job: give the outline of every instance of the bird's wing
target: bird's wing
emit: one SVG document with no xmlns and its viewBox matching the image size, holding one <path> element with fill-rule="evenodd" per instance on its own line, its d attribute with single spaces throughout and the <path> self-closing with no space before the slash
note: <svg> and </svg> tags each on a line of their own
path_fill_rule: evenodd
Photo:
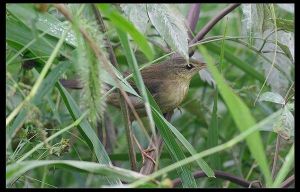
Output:
<svg viewBox="0 0 300 192">
<path fill-rule="evenodd" d="M 144 81 L 147 88 L 154 98 L 156 100 L 157 100 L 159 89 L 161 85 L 161 80 L 152 79 L 151 82 L 152 83 L 146 83 L 150 81 Z M 144 103 L 142 99 L 136 96 L 129 93 L 127 93 L 131 102 L 136 109 L 142 108 L 144 107 Z M 118 95 L 116 91 L 112 91 L 114 92 L 110 94 L 107 99 L 107 102 L 111 104 L 119 107 L 119 104 Z M 128 80 L 128 82 L 137 93 L 140 94 L 138 89 L 134 81 L 132 80 Z M 108 91 L 111 87 L 111 86 L 106 84 L 106 91 Z"/>
</svg>

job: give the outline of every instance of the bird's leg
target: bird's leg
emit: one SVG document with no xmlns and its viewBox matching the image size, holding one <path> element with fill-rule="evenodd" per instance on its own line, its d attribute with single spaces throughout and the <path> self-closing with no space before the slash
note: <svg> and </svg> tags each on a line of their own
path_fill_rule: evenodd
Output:
<svg viewBox="0 0 300 192">
<path fill-rule="evenodd" d="M 150 148 L 143 150 L 141 146 L 135 136 L 133 134 L 133 138 L 139 149 L 141 153 L 142 157 L 142 162 L 143 166 L 145 162 L 145 157 L 146 157 L 151 160 L 154 164 L 156 164 L 155 160 L 149 155 L 148 156 L 148 152 L 150 152 L 156 149 L 154 148 Z"/>
</svg>

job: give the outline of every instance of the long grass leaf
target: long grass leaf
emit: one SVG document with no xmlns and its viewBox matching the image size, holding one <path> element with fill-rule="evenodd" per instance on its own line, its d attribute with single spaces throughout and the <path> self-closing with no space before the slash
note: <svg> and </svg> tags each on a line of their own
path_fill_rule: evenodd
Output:
<svg viewBox="0 0 300 192">
<path fill-rule="evenodd" d="M 295 157 L 294 145 L 292 145 L 289 152 L 285 158 L 284 162 L 275 179 L 274 184 L 273 182 L 272 187 L 280 187 L 280 185 L 286 177 L 289 172 L 292 168 L 294 163 L 294 155 Z"/>
<path fill-rule="evenodd" d="M 6 185 L 7 185 L 28 171 L 32 170 L 39 167 L 46 166 L 54 166 L 58 168 L 62 168 L 68 170 L 79 172 L 91 173 L 106 176 L 112 178 L 110 179 L 116 178 L 120 178 L 124 181 L 131 182 L 144 176 L 140 174 L 126 169 L 118 168 L 120 167 L 111 166 L 104 164 L 100 164 L 92 162 L 81 161 L 67 160 L 45 160 L 41 161 L 37 160 L 31 161 L 25 161 L 18 163 L 11 164 L 6 167 Z"/>
<path fill-rule="evenodd" d="M 90 125 L 87 120 L 83 120 L 78 126 L 80 132 L 84 139 L 88 144 L 90 148 L 94 151 L 96 156 L 99 163 L 111 165 L 111 162 L 107 153 L 103 145 L 98 138 L 94 130 Z M 68 110 L 73 119 L 77 119 L 81 114 L 79 107 L 71 96 L 64 88 L 60 83 L 57 83 L 56 85 L 59 91 Z M 113 184 L 120 184 L 120 180 L 108 180 Z"/>
<path fill-rule="evenodd" d="M 186 165 L 206 156 L 222 151 L 231 147 L 242 141 L 248 137 L 254 134 L 260 129 L 262 128 L 273 121 L 280 115 L 281 111 L 282 110 L 279 110 L 261 121 L 258 123 L 252 126 L 248 129 L 244 131 L 240 134 L 227 142 L 212 148 L 206 150 L 180 161 L 163 168 L 146 177 L 140 179 L 130 184 L 129 183 L 129 187 L 137 187 L 144 184 L 145 183 L 165 174 L 184 165 Z"/>
<path fill-rule="evenodd" d="M 248 129 L 255 124 L 255 120 L 246 104 L 240 99 L 226 83 L 225 79 L 223 77 L 219 72 L 216 67 L 213 63 L 213 59 L 209 56 L 205 47 L 201 46 L 199 48 L 205 59 L 208 65 L 208 68 L 212 74 L 217 84 L 220 93 L 229 110 L 234 121 L 240 131 L 244 131 Z M 267 161 L 266 155 L 264 149 L 264 148 L 259 132 L 255 132 L 246 139 L 248 147 L 252 155 L 257 162 L 261 169 L 264 175 L 265 180 L 268 186 L 271 182 L 271 176 Z"/>
<path fill-rule="evenodd" d="M 151 110 L 149 102 L 149 99 L 146 90 L 146 88 L 143 81 L 134 55 L 129 45 L 129 41 L 127 37 L 126 33 L 120 30 L 117 30 L 118 33 L 120 38 L 121 43 L 124 48 L 129 65 L 133 68 L 133 75 L 136 83 L 142 95 L 145 102 L 145 106 L 150 122 L 151 127 L 153 131 L 153 133 L 155 133 L 155 129 Z M 168 148 L 171 153 L 173 159 L 177 161 L 185 157 L 183 152 L 174 139 L 172 139 L 172 135 L 168 130 L 166 127 L 158 126 L 161 127 L 160 131 L 162 131 L 161 134 Z M 179 170 L 179 174 L 183 180 L 183 186 L 186 187 L 196 187 L 196 183 L 190 170 L 189 170 L 185 167 L 181 167 Z M 161 120 L 159 119 L 154 119 L 156 123 L 161 125 Z"/>
<path fill-rule="evenodd" d="M 107 4 L 99 4 L 98 7 L 110 20 L 114 26 L 124 31 L 128 32 L 133 39 L 139 46 L 142 52 L 146 55 L 149 60 L 152 60 L 154 56 L 154 52 L 152 48 L 148 43 L 146 39 L 143 34 L 136 29 L 136 27 L 123 16 L 117 11 Z"/>
</svg>

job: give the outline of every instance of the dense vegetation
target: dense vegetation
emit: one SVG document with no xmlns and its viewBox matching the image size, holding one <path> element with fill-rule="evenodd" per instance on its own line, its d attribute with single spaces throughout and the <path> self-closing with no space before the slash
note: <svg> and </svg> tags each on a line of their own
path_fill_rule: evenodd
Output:
<svg viewBox="0 0 300 192">
<path fill-rule="evenodd" d="M 174 4 L 6 4 L 6 188 L 111 187 L 223 187 L 227 188 L 244 187 L 290 187 L 294 180 L 294 10 L 293 4 Z M 194 59 L 205 61 L 208 67 L 193 77 L 187 96 L 175 113 L 162 114 L 153 98 L 146 88 L 141 78 L 140 69 L 172 57 L 176 54 L 188 60 L 190 52 Z M 141 98 L 145 104 L 148 117 L 130 123 L 126 108 L 131 108 L 123 97 L 130 93 Z M 151 137 L 158 138 L 159 134 L 163 139 L 161 155 L 154 159 L 156 163 L 155 170 L 145 176 L 145 168 L 152 162 L 147 158 L 143 159 L 139 150 L 150 148 Z M 106 103 L 108 94 L 105 90 L 106 83 L 115 88 L 121 88 L 121 110 Z M 82 89 L 66 89 L 61 83 L 61 79 L 80 80 Z M 131 74 L 131 79 L 136 85 L 135 90 L 123 76 L 124 72 Z"/>
</svg>

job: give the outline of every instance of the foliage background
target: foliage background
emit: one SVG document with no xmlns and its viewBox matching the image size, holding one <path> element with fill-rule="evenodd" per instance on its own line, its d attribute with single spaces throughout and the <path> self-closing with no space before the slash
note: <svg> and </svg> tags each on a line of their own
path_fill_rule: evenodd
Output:
<svg viewBox="0 0 300 192">
<path fill-rule="evenodd" d="M 105 72 L 102 62 L 97 60 L 88 44 L 80 33 L 79 27 L 86 29 L 107 58 L 103 39 L 104 35 L 99 30 L 91 8 L 86 4 L 70 4 L 66 6 L 74 17 L 74 22 L 69 33 L 63 34 L 69 26 L 67 20 L 53 5 L 44 13 L 39 5 L 27 4 L 6 4 L 6 120 L 21 105 L 16 115 L 6 126 L 6 171 L 7 187 L 107 187 L 114 184 L 120 185 L 119 177 L 131 183 L 142 176 L 130 171 L 130 165 L 124 124 L 120 110 L 105 104 L 103 82 L 112 82 L 110 73 Z M 236 138 L 241 132 L 237 123 L 242 118 L 229 111 L 242 108 L 234 98 L 240 98 L 255 120 L 255 124 L 272 116 L 260 129 L 262 144 L 252 139 L 253 147 L 262 147 L 267 160 L 269 171 L 275 179 L 268 183 L 260 165 L 249 149 L 249 145 L 245 141 L 203 158 L 213 170 L 221 170 L 248 181 L 259 180 L 265 186 L 277 186 L 289 176 L 293 175 L 294 105 L 294 15 L 293 5 L 253 4 L 243 4 L 218 22 L 203 39 L 202 49 L 196 51 L 195 57 L 217 65 L 218 70 L 224 79 L 223 83 L 231 88 L 233 104 L 228 104 L 219 86 L 218 96 L 215 88 L 216 76 L 210 70 L 203 71 L 192 79 L 188 95 L 179 109 L 175 109 L 171 122 L 198 153 Z M 146 17 L 133 5 L 108 5 L 97 6 L 104 17 L 105 24 L 119 65 L 118 72 L 135 71 L 127 61 L 128 55 L 124 50 L 119 38 L 120 34 L 116 28 L 129 35 L 130 44 L 139 67 L 167 54 L 157 44 L 187 54 L 184 40 L 179 44 L 174 43 L 176 39 L 163 40 L 163 35 L 169 28 L 161 24 L 160 30 L 142 21 Z M 200 16 L 195 29 L 195 34 L 221 10 L 228 4 L 201 4 Z M 186 18 L 190 4 L 166 5 L 171 10 L 159 10 L 159 6 L 152 8 L 162 17 L 170 12 L 170 21 Z M 196 180 L 197 187 L 239 187 L 234 182 L 204 177 Z M 84 90 L 65 90 L 56 83 L 60 78 L 76 79 L 79 75 L 84 85 Z M 179 177 L 175 169 L 157 178 L 157 183 L 143 183 L 143 187 L 170 187 L 168 181 Z M 133 132 L 143 148 L 147 148 L 149 141 L 145 132 L 135 121 L 132 125 Z M 159 161 L 159 170 L 175 162 L 165 146 Z M 83 114 L 89 108 L 88 120 L 83 120 L 78 129 L 72 126 L 68 130 L 64 129 Z M 53 56 L 53 61 L 49 63 L 49 68 L 37 90 L 33 91 L 48 62 Z M 111 160 L 115 166 L 123 169 L 123 171 L 103 170 Z M 26 158 L 28 172 L 23 172 L 19 165 Z M 197 163 L 190 163 L 188 169 L 194 171 L 200 169 Z M 50 142 L 46 139 L 63 129 L 63 134 L 56 136 Z M 180 144 L 186 157 L 191 156 L 187 149 Z M 44 166 L 32 169 L 39 163 L 30 160 L 39 160 Z M 140 31 L 142 36 L 130 30 L 132 26 Z M 138 167 L 141 167 L 141 156 L 137 155 Z M 52 165 L 46 160 L 60 160 Z M 29 152 L 40 144 L 40 148 L 31 153 Z M 151 128 L 147 126 L 146 132 L 151 135 Z M 80 164 L 84 160 L 95 164 Z M 65 160 L 76 160 L 68 165 Z M 276 166 L 272 168 L 274 159 L 277 159 Z M 177 135 L 177 143 L 183 142 Z M 146 38 L 150 43 L 142 44 Z M 61 47 L 56 46 L 61 39 Z M 99 168 L 97 163 L 104 164 Z M 144 123 L 149 124 L 145 118 Z"/>
</svg>

